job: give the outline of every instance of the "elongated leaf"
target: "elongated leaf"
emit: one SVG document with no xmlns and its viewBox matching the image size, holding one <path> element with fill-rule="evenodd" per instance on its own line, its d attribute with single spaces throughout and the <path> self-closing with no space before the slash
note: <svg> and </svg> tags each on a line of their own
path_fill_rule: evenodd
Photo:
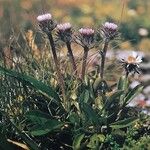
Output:
<svg viewBox="0 0 150 150">
<path fill-rule="evenodd" d="M 82 92 L 79 99 L 80 99 L 80 102 L 83 103 L 83 102 L 86 103 L 88 102 L 90 95 L 89 96 L 89 92 L 90 91 L 86 90 Z"/>
<path fill-rule="evenodd" d="M 128 92 L 128 93 L 124 100 L 124 105 L 128 104 L 132 99 L 136 96 L 143 90 L 143 86 L 139 85 L 137 86 Z"/>
<path fill-rule="evenodd" d="M 110 127 L 112 127 L 114 129 L 118 129 L 122 128 L 127 127 L 138 121 L 138 118 L 136 117 L 133 117 L 119 121 L 116 122 L 111 124 Z"/>
<path fill-rule="evenodd" d="M 85 92 L 84 98 L 84 102 L 87 103 L 89 99 L 90 95 L 89 96 L 89 91 L 87 89 Z"/>
<path fill-rule="evenodd" d="M 28 118 L 32 123 L 41 125 L 45 124 L 48 120 L 49 118 L 50 120 L 50 116 L 45 113 L 41 112 L 42 111 L 34 110 L 36 111 L 31 111 L 27 112 L 25 116 L 27 117 L 25 118 Z"/>
<path fill-rule="evenodd" d="M 73 145 L 73 150 L 80 150 L 81 147 L 81 143 L 85 135 L 86 134 L 79 134 L 74 138 Z"/>
<path fill-rule="evenodd" d="M 117 86 L 118 90 L 126 90 L 128 87 L 129 83 L 128 79 L 124 76 L 122 76 L 119 80 L 119 81 Z"/>
<path fill-rule="evenodd" d="M 91 123 L 98 124 L 99 124 L 98 115 L 97 114 L 92 107 L 92 106 L 89 105 L 85 103 L 82 104 L 82 109 L 85 114 L 86 117 L 89 122 L 89 120 L 93 122 Z"/>
<path fill-rule="evenodd" d="M 65 124 L 63 123 L 62 123 L 56 120 L 52 119 L 53 120 L 48 120 L 48 121 L 44 123 L 46 124 L 39 125 L 32 128 L 30 132 L 33 136 L 41 136 L 47 134 L 47 133 L 55 131 L 57 129 L 61 129 L 61 127 Z"/>
<path fill-rule="evenodd" d="M 117 101 L 116 100 L 116 99 L 121 96 L 124 92 L 125 91 L 117 91 L 107 99 L 104 106 L 102 110 L 107 109 L 112 105 L 110 104 L 112 104 Z"/>
<path fill-rule="evenodd" d="M 16 71 L 4 68 L 0 66 L 0 70 L 1 74 L 3 74 L 8 76 L 13 77 L 22 82 L 33 87 L 39 91 L 41 93 L 46 96 L 50 98 L 52 97 L 53 98 L 56 100 L 60 101 L 60 99 L 58 95 L 53 89 L 53 88 L 47 85 L 40 81 L 39 81 L 32 77 L 21 73 L 16 72 Z"/>
</svg>

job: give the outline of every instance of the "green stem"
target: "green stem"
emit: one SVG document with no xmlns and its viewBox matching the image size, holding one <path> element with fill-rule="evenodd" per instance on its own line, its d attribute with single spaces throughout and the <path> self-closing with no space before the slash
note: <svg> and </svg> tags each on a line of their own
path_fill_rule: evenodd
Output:
<svg viewBox="0 0 150 150">
<path fill-rule="evenodd" d="M 86 68 L 87 59 L 89 48 L 88 47 L 84 47 L 84 52 L 83 57 L 82 68 L 81 79 L 84 80 Z"/>
<path fill-rule="evenodd" d="M 101 53 L 101 63 L 100 76 L 102 80 L 104 75 L 105 62 L 106 54 L 108 47 L 109 42 L 106 38 L 103 49 Z"/>
<path fill-rule="evenodd" d="M 75 72 L 75 75 L 77 75 L 77 68 L 74 57 L 72 52 L 71 43 L 70 42 L 66 42 L 66 45 L 68 50 L 69 58 L 72 64 L 74 72 Z"/>
</svg>

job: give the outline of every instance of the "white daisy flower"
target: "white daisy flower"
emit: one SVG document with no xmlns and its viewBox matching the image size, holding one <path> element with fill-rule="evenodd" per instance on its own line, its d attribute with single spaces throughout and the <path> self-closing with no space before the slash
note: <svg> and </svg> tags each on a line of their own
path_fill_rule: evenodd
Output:
<svg viewBox="0 0 150 150">
<path fill-rule="evenodd" d="M 139 57 L 138 54 L 134 51 L 133 50 L 132 54 L 128 55 L 125 59 L 124 57 L 124 61 L 125 61 L 129 64 L 138 64 L 142 62 L 142 58 L 139 54 Z"/>
<path fill-rule="evenodd" d="M 130 53 L 127 57 L 126 55 L 123 59 L 122 57 L 121 61 L 122 65 L 125 69 L 127 73 L 134 72 L 135 73 L 139 73 L 139 65 L 142 61 L 142 56 L 138 56 L 138 55 L 134 50 L 131 55 Z"/>
</svg>

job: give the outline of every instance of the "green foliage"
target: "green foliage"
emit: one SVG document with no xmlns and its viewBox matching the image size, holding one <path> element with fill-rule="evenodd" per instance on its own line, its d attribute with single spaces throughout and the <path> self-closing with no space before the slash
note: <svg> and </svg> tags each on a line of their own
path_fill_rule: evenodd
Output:
<svg viewBox="0 0 150 150">
<path fill-rule="evenodd" d="M 132 140 L 130 141 L 129 142 L 127 138 L 126 143 L 122 149 L 123 150 L 131 150 L 129 149 L 136 150 L 149 150 L 150 148 L 150 143 L 149 145 L 150 141 L 150 136 L 145 136 L 141 137 L 138 141 Z"/>
<path fill-rule="evenodd" d="M 5 75 L 15 79 L 24 84 L 31 87 L 40 93 L 46 95 L 49 99 L 54 98 L 58 106 L 56 110 L 52 110 L 53 105 L 47 105 L 49 112 L 44 112 L 35 108 L 35 110 L 31 110 L 27 111 L 23 117 L 25 118 L 25 122 L 20 126 L 26 126 L 26 135 L 36 138 L 37 137 L 43 137 L 48 138 L 49 136 L 57 141 L 55 142 L 59 144 L 59 140 L 54 136 L 57 134 L 65 134 L 69 131 L 70 140 L 68 141 L 70 144 L 71 136 L 73 140 L 71 145 L 74 150 L 82 149 L 86 148 L 91 149 L 102 149 L 108 147 L 108 143 L 111 141 L 111 147 L 119 148 L 125 140 L 124 138 L 126 133 L 124 133 L 124 129 L 128 131 L 128 127 L 134 126 L 139 119 L 137 116 L 130 116 L 128 113 L 128 109 L 127 104 L 138 94 L 142 91 L 143 86 L 138 86 L 131 90 L 129 90 L 128 81 L 126 77 L 121 77 L 117 85 L 117 89 L 112 92 L 108 92 L 108 89 L 103 88 L 104 92 L 99 88 L 95 90 L 91 88 L 91 83 L 89 82 L 84 83 L 76 89 L 69 89 L 75 91 L 78 95 L 76 100 L 72 100 L 69 94 L 68 98 L 70 105 L 70 112 L 65 112 L 61 105 L 59 96 L 55 90 L 49 85 L 44 84 L 44 83 L 24 74 L 1 67 L 0 68 L 1 75 Z M 29 143 L 28 139 L 22 137 L 27 143 L 30 147 L 34 147 L 34 143 Z M 123 140 L 119 142 L 116 140 L 119 136 Z M 22 131 L 18 131 L 18 127 L 15 129 L 21 134 Z M 97 94 L 97 91 L 101 91 L 101 94 Z M 79 81 L 76 80 L 76 82 L 81 82 Z M 57 111 L 60 113 L 55 113 Z M 100 87 L 99 84 L 97 87 Z M 100 101 L 98 104 L 98 100 Z M 53 114 L 57 114 L 56 116 Z M 48 143 L 51 141 L 47 141 Z M 70 82 L 67 83 L 70 84 Z M 101 82 L 98 83 L 101 84 Z"/>
<path fill-rule="evenodd" d="M 39 81 L 32 77 L 25 75 L 21 73 L 19 73 L 15 71 L 6 69 L 7 68 L 0 67 L 0 72 L 4 75 L 5 75 L 16 78 L 18 80 L 21 82 L 22 82 L 27 85 L 32 86 L 34 86 L 32 87 L 38 90 L 38 91 L 47 96 L 50 98 L 51 98 L 51 97 L 56 99 L 58 103 L 60 100 L 60 99 L 56 92 L 49 86 L 48 86 L 40 81 Z"/>
<path fill-rule="evenodd" d="M 34 125 L 30 128 L 29 129 L 29 133 L 30 131 L 31 135 L 36 136 L 41 136 L 53 131 L 60 129 L 61 129 L 61 127 L 65 124 L 60 122 L 55 119 L 48 119 L 48 118 L 47 114 L 41 113 L 43 112 L 35 111 L 28 111 L 30 112 L 26 113 L 26 118 L 30 120 L 32 125 Z"/>
<path fill-rule="evenodd" d="M 134 97 L 140 93 L 141 93 L 142 89 L 143 91 L 143 86 L 139 85 L 137 86 L 128 92 L 125 98 L 124 103 L 124 104 L 128 104 L 130 101 L 131 103 L 131 101 Z"/>
<path fill-rule="evenodd" d="M 85 135 L 86 134 L 80 134 L 76 135 L 73 141 L 73 148 L 74 150 L 78 150 L 81 149 L 81 143 Z"/>
<path fill-rule="evenodd" d="M 134 117 L 133 117 L 126 119 L 115 122 L 110 125 L 113 129 L 118 129 L 127 127 L 138 121 L 138 118 Z"/>
</svg>

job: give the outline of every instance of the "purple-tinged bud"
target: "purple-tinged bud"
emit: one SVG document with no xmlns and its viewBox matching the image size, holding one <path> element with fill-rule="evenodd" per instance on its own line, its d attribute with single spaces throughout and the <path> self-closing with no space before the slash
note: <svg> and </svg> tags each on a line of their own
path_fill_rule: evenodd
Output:
<svg viewBox="0 0 150 150">
<path fill-rule="evenodd" d="M 82 46 L 85 47 L 92 48 L 94 45 L 94 39 L 95 31 L 93 29 L 89 28 L 81 28 L 80 30 L 79 28 L 79 33 L 76 37 L 76 42 Z"/>
<path fill-rule="evenodd" d="M 80 30 L 79 28 L 79 33 L 84 36 L 93 36 L 94 34 L 94 30 L 90 28 L 81 28 Z"/>
<path fill-rule="evenodd" d="M 109 40 L 111 40 L 117 37 L 118 35 L 118 26 L 114 23 L 109 22 L 105 22 L 102 27 L 101 32 L 102 38 Z"/>
<path fill-rule="evenodd" d="M 116 31 L 118 27 L 116 24 L 108 22 L 107 22 L 103 25 L 105 29 L 112 31 Z"/>
<path fill-rule="evenodd" d="M 47 21 L 52 19 L 52 17 L 50 13 L 46 13 L 48 14 L 39 15 L 37 18 L 38 21 L 40 22 Z"/>
<path fill-rule="evenodd" d="M 58 39 L 60 39 L 65 42 L 71 42 L 72 38 L 72 29 L 71 31 L 72 27 L 70 23 L 64 23 L 62 24 L 58 24 L 57 27 L 57 35 Z"/>
<path fill-rule="evenodd" d="M 61 32 L 63 32 L 67 30 L 70 30 L 72 26 L 71 25 L 70 23 L 65 23 L 63 24 L 59 24 L 57 25 L 57 29 Z"/>
<path fill-rule="evenodd" d="M 47 34 L 53 30 L 56 26 L 56 24 L 52 19 L 52 15 L 50 13 L 46 13 L 46 14 L 39 15 L 37 18 L 37 20 L 39 23 L 39 25 L 43 32 L 45 32 Z"/>
</svg>

